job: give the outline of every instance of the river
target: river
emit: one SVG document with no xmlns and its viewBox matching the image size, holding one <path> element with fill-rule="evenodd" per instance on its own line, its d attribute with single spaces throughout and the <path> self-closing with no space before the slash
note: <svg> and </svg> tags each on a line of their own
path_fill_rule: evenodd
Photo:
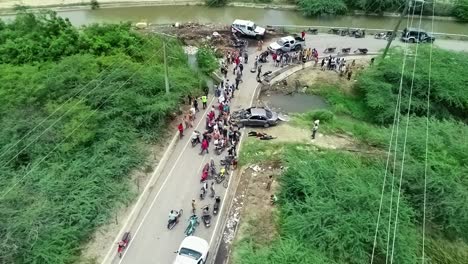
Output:
<svg viewBox="0 0 468 264">
<path fill-rule="evenodd" d="M 90 10 L 86 9 L 71 11 L 58 11 L 61 16 L 69 18 L 72 23 L 77 26 L 97 22 L 112 22 L 129 21 L 134 22 L 145 21 L 149 23 L 199 22 L 202 23 L 221 23 L 230 24 L 235 18 L 253 20 L 259 25 L 289 25 L 322 26 L 352 27 L 367 28 L 391 29 L 396 22 L 398 18 L 394 17 L 352 16 L 323 17 L 317 18 L 308 18 L 304 17 L 299 13 L 294 11 L 239 7 L 210 8 L 203 6 L 145 6 L 140 7 L 104 8 L 96 10 Z M 468 24 L 453 21 L 437 20 L 434 24 L 434 32 L 438 32 L 468 35 Z M 431 26 L 431 19 L 423 19 L 421 27 L 430 32 Z"/>
</svg>

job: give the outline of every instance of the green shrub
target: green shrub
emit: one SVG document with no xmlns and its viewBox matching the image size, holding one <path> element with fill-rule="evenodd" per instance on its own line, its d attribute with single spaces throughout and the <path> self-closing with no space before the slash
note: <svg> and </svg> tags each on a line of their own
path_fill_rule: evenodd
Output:
<svg viewBox="0 0 468 264">
<path fill-rule="evenodd" d="M 453 75 L 454 72 L 463 72 L 468 66 L 468 53 L 449 51 L 434 47 L 432 56 L 439 59 L 432 61 L 431 90 L 431 114 L 439 118 L 447 118 L 456 117 L 462 119 L 467 117 L 463 113 L 468 112 L 468 95 L 465 88 L 468 81 L 468 75 L 464 74 Z M 364 94 L 364 101 L 372 114 L 371 117 L 374 122 L 386 124 L 393 122 L 394 112 L 397 99 L 401 75 L 403 55 L 403 49 L 392 49 L 387 58 L 374 66 L 367 69 L 360 75 L 356 86 L 359 91 Z M 419 46 L 414 81 L 412 83 L 414 56 L 407 56 L 406 66 L 403 78 L 401 113 L 406 114 L 408 110 L 409 91 L 413 83 L 413 89 L 411 113 L 420 116 L 425 116 L 427 111 L 426 105 L 429 70 L 429 61 L 431 49 L 429 46 Z"/>
<path fill-rule="evenodd" d="M 203 46 L 198 49 L 197 55 L 198 68 L 199 66 L 200 71 L 206 75 L 209 75 L 219 68 L 219 64 L 215 53 L 212 48 L 205 46 Z"/>
<path fill-rule="evenodd" d="M 172 47 L 168 50 L 171 93 L 165 94 L 162 47 L 163 39 L 146 37 L 132 32 L 128 24 L 112 25 L 93 25 L 79 30 L 52 12 L 41 14 L 20 13 L 11 23 L 7 23 L 0 33 L 0 112 L 0 145 L 2 149 L 0 187 L 1 200 L 0 205 L 0 219 L 4 220 L 0 226 L 0 263 L 76 263 L 83 241 L 88 241 L 98 226 L 108 222 L 120 205 L 128 202 L 136 194 L 131 191 L 128 174 L 145 161 L 146 153 L 143 142 L 153 142 L 164 138 L 170 116 L 179 106 L 179 97 L 198 92 L 197 74 L 188 68 L 186 56 L 179 42 L 166 40 Z M 6 194 L 16 182 L 14 189 Z"/>
<path fill-rule="evenodd" d="M 226 5 L 228 1 L 229 0 L 205 0 L 205 4 L 208 6 L 213 7 L 221 7 Z"/>
<path fill-rule="evenodd" d="M 457 0 L 453 9 L 453 15 L 458 19 L 461 21 L 468 21 L 468 0 Z"/>
<path fill-rule="evenodd" d="M 337 15 L 346 13 L 347 9 L 346 4 L 341 0 L 298 0 L 297 3 L 300 11 L 306 16 L 331 15 Z"/>
<path fill-rule="evenodd" d="M 91 5 L 91 9 L 94 10 L 100 8 L 100 5 L 98 1 L 96 0 L 91 0 L 90 5 Z"/>
</svg>

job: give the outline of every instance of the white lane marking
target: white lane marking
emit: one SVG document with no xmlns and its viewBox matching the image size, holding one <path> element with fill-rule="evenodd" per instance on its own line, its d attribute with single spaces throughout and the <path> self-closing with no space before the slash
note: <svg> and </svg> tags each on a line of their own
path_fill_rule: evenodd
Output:
<svg viewBox="0 0 468 264">
<path fill-rule="evenodd" d="M 121 264 L 124 259 L 132 244 L 132 241 L 134 241 L 136 237 L 138 232 L 145 221 L 147 217 L 159 195 L 163 189 L 174 170 L 177 165 L 179 165 L 178 163 L 180 159 L 184 153 L 190 142 L 190 135 L 187 141 L 187 142 L 179 155 L 170 171 L 167 175 L 165 180 L 158 191 L 151 204 L 149 208 L 146 212 L 143 218 L 132 237 L 132 240 L 131 240 L 123 254 L 118 263 Z M 210 110 L 210 106 L 212 105 L 215 98 L 214 96 L 211 101 L 207 106 L 202 117 L 200 119 L 195 128 L 198 128 L 205 117 L 207 112 Z"/>
</svg>

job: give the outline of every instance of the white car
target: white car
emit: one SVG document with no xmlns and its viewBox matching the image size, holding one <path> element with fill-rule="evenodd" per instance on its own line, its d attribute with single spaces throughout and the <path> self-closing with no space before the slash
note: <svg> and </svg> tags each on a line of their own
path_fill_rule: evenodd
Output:
<svg viewBox="0 0 468 264">
<path fill-rule="evenodd" d="M 209 245 L 207 241 L 201 238 L 194 236 L 187 236 L 182 242 L 178 251 L 176 252 L 177 256 L 173 264 L 202 264 L 206 263 L 209 251 Z"/>
<path fill-rule="evenodd" d="M 265 28 L 260 27 L 255 24 L 255 23 L 251 21 L 245 20 L 236 19 L 232 24 L 231 29 L 232 33 L 235 34 L 242 36 L 246 36 L 253 37 L 257 39 L 260 39 L 264 37 L 265 32 Z"/>
</svg>

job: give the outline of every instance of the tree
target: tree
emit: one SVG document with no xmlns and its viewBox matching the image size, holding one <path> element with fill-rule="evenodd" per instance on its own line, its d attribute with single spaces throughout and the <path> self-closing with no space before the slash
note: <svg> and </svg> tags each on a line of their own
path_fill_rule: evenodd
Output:
<svg viewBox="0 0 468 264">
<path fill-rule="evenodd" d="M 347 11 L 347 7 L 343 0 L 298 0 L 297 3 L 301 12 L 306 16 L 328 15 L 326 14 L 335 15 L 343 14 Z"/>
<path fill-rule="evenodd" d="M 458 19 L 461 21 L 468 21 L 468 0 L 457 0 L 453 9 L 453 15 Z"/>
</svg>

